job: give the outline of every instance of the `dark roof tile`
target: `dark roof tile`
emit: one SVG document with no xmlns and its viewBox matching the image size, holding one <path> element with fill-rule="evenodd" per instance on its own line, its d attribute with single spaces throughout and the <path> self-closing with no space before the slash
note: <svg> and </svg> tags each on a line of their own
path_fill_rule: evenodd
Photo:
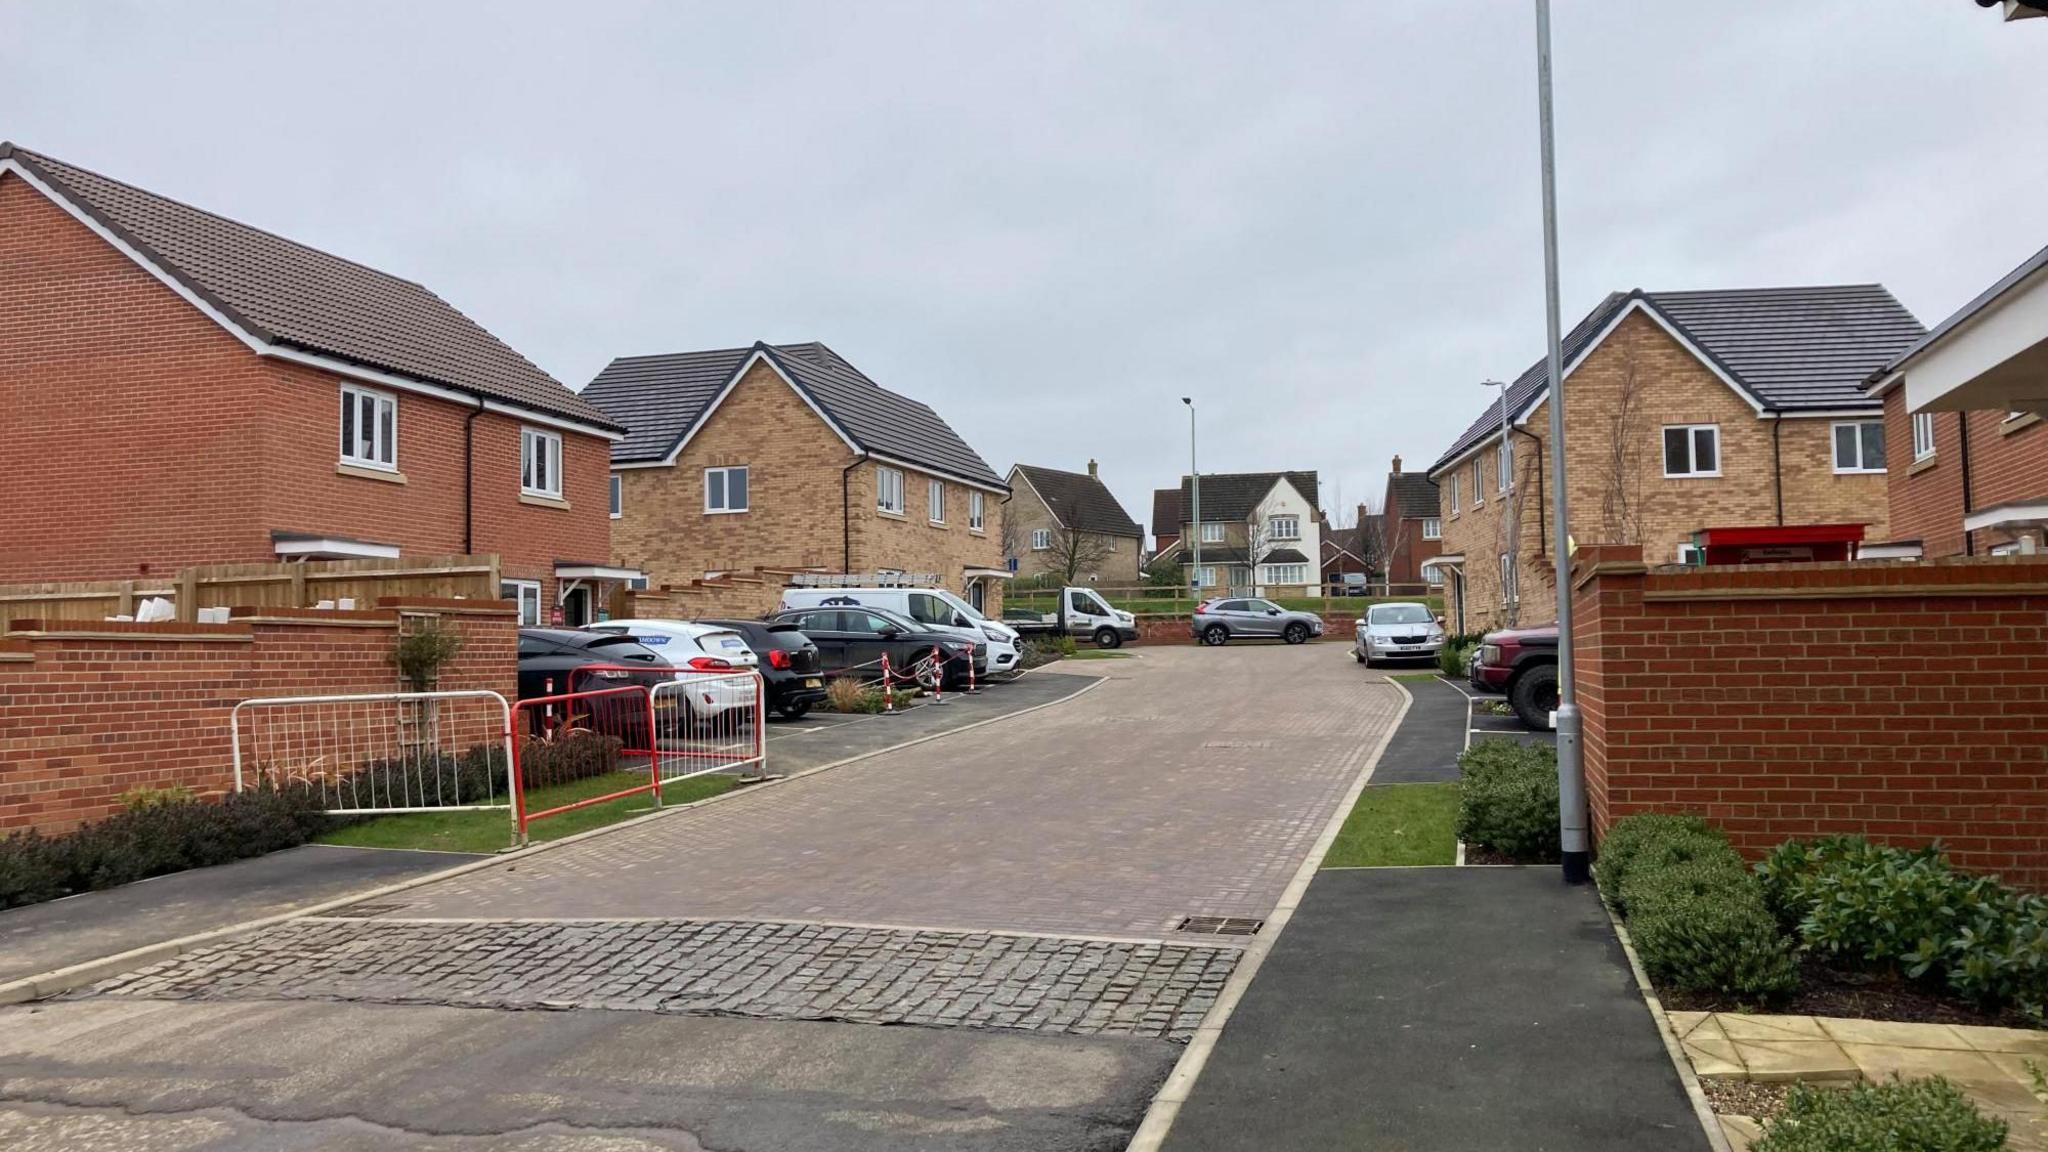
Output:
<svg viewBox="0 0 2048 1152">
<path fill-rule="evenodd" d="M 1318 506 L 1318 475 L 1313 471 L 1236 474 L 1202 474 L 1200 493 L 1201 514 L 1205 522 L 1245 520 L 1281 479 L 1286 478 L 1312 507 Z M 1183 477 L 1180 492 L 1183 509 L 1194 508 L 1193 484 L 1188 477 Z"/>
<path fill-rule="evenodd" d="M 1154 491 L 1152 509 L 1152 531 L 1155 536 L 1177 537 L 1185 523 L 1185 515 L 1181 501 L 1181 488 L 1165 488 Z"/>
<path fill-rule="evenodd" d="M 1018 463 L 1016 469 L 1039 495 L 1053 515 L 1063 524 L 1077 531 L 1118 536 L 1143 537 L 1143 530 L 1125 511 L 1106 486 L 1095 475 L 1069 472 Z"/>
<path fill-rule="evenodd" d="M 1440 498 L 1438 486 L 1425 472 L 1401 472 L 1389 474 L 1390 497 L 1396 509 L 1397 519 L 1434 518 L 1440 516 Z"/>
</svg>

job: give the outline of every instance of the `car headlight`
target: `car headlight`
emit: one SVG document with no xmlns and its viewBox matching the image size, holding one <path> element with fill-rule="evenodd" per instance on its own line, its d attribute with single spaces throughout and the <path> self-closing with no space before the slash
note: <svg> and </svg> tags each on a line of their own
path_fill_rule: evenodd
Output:
<svg viewBox="0 0 2048 1152">
<path fill-rule="evenodd" d="M 1488 644 L 1481 647 L 1480 652 L 1481 663 L 1490 666 L 1498 665 L 1501 657 L 1501 648 L 1497 645 Z"/>
</svg>

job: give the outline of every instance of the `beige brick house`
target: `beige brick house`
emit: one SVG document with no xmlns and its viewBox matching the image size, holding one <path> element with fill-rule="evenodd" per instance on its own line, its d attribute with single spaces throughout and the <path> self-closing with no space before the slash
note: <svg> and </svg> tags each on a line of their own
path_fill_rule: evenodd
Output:
<svg viewBox="0 0 2048 1152">
<path fill-rule="evenodd" d="M 1115 587 L 1134 587 L 1140 583 L 1144 533 L 1100 479 L 1096 460 L 1090 460 L 1085 474 L 1021 464 L 1013 466 L 1007 478 L 1012 495 L 1004 510 L 1006 547 L 1019 578 L 1047 578 Z"/>
<path fill-rule="evenodd" d="M 981 458 L 929 406 L 884 389 L 824 344 L 758 345 L 753 347 L 616 359 L 581 393 L 629 431 L 611 452 L 613 562 L 640 567 L 653 585 L 680 585 L 715 574 L 769 567 L 833 572 L 922 574 L 988 608 L 999 608 L 1005 579 L 999 517 L 1008 489 Z"/>
<path fill-rule="evenodd" d="M 1882 405 L 1863 391 L 1862 381 L 1922 335 L 1924 327 L 1879 284 L 1804 288 L 1609 294 L 1563 340 L 1570 533 L 1576 542 L 1640 544 L 1651 564 L 1692 562 L 1692 534 L 1702 528 L 1857 523 L 1873 541 L 1887 536 L 1886 453 Z M 1555 620 L 1548 440 L 1550 391 L 1546 364 L 1540 359 L 1507 389 L 1513 468 L 1504 468 L 1499 401 L 1489 404 L 1428 471 L 1439 487 L 1444 553 L 1431 564 L 1447 575 L 1447 617 L 1453 630 L 1470 631 Z"/>
</svg>

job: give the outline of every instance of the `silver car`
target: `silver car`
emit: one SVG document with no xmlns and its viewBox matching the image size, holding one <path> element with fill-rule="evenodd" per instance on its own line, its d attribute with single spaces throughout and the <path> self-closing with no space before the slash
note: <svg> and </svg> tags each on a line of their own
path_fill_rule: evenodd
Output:
<svg viewBox="0 0 2048 1152">
<path fill-rule="evenodd" d="M 1205 601 L 1197 605 L 1191 623 L 1191 635 L 1205 645 L 1219 646 L 1237 638 L 1279 638 L 1290 644 L 1299 644 L 1324 633 L 1324 622 L 1315 613 L 1286 610 L 1268 600 L 1257 598 L 1225 598 Z"/>
<path fill-rule="evenodd" d="M 1405 659 L 1437 659 L 1445 640 L 1445 632 L 1428 606 L 1419 602 L 1374 604 L 1357 620 L 1354 638 L 1354 656 L 1357 661 L 1368 666 L 1382 660 Z"/>
</svg>

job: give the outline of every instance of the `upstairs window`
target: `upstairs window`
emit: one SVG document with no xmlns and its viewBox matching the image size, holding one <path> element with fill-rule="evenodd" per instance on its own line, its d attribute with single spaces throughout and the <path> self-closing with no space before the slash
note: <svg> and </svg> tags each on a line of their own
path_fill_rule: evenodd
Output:
<svg viewBox="0 0 2048 1152">
<path fill-rule="evenodd" d="M 1460 498 L 1460 478 L 1458 474 L 1454 473 L 1448 477 L 1449 481 L 1450 510 L 1454 515 L 1461 511 Z"/>
<path fill-rule="evenodd" d="M 1934 416 L 1930 411 L 1913 414 L 1912 421 L 1913 443 L 1914 457 L 1916 461 L 1932 458 L 1935 454 Z"/>
<path fill-rule="evenodd" d="M 1440 540 L 1442 535 L 1441 519 L 1436 517 L 1423 518 L 1422 527 L 1422 539 L 1427 540 Z"/>
<path fill-rule="evenodd" d="M 1030 537 L 1030 545 L 1033 551 L 1041 551 L 1051 549 L 1051 530 L 1042 528 L 1032 530 Z"/>
<path fill-rule="evenodd" d="M 522 431 L 522 462 L 521 485 L 524 494 L 547 498 L 560 499 L 562 492 L 561 467 L 562 443 L 559 434 L 525 427 Z"/>
<path fill-rule="evenodd" d="M 1269 519 L 1268 535 L 1271 540 L 1300 540 L 1300 522 L 1297 516 L 1288 515 L 1286 516 L 1275 516 Z"/>
<path fill-rule="evenodd" d="M 879 466 L 876 470 L 877 490 L 877 511 L 901 515 L 904 509 L 904 475 L 899 469 Z"/>
<path fill-rule="evenodd" d="M 1472 489 L 1472 503 L 1475 508 L 1483 504 L 1484 478 L 1484 455 L 1473 457 L 1471 469 Z"/>
<path fill-rule="evenodd" d="M 739 513 L 748 511 L 750 506 L 749 470 L 746 465 L 705 468 L 705 500 L 704 509 L 706 513 Z"/>
<path fill-rule="evenodd" d="M 621 518 L 623 501 L 622 496 L 622 477 L 616 473 L 609 475 L 609 517 L 614 519 Z"/>
<path fill-rule="evenodd" d="M 945 491 L 943 481 L 933 479 L 928 482 L 928 521 L 936 525 L 945 524 L 946 512 Z"/>
<path fill-rule="evenodd" d="M 394 395 L 346 384 L 340 391 L 340 459 L 345 464 L 395 471 L 396 421 L 396 400 Z"/>
<path fill-rule="evenodd" d="M 1712 477 L 1721 475 L 1718 445 L 1718 425 L 1677 425 L 1663 428 L 1664 454 L 1664 476 L 1669 477 Z"/>
<path fill-rule="evenodd" d="M 1884 425 L 1880 420 L 1848 423 L 1837 423 L 1832 426 L 1833 442 L 1833 471 L 1838 474 L 1851 473 L 1880 473 L 1886 470 L 1884 447 Z"/>
<path fill-rule="evenodd" d="M 1222 543 L 1225 538 L 1225 525 L 1220 522 L 1205 522 L 1200 527 L 1200 543 Z"/>
<path fill-rule="evenodd" d="M 985 529 L 985 494 L 979 491 L 970 491 L 968 509 L 968 526 L 970 530 L 979 532 Z"/>
</svg>

